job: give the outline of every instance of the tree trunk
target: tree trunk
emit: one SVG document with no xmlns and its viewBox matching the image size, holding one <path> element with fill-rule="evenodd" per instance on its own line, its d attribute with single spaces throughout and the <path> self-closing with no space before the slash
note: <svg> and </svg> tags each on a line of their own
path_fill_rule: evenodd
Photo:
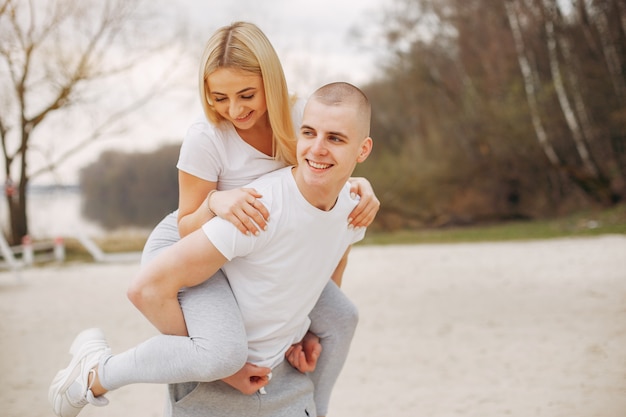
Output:
<svg viewBox="0 0 626 417">
<path fill-rule="evenodd" d="M 551 20 L 554 16 L 555 11 L 553 9 L 554 5 L 548 5 L 544 0 L 544 6 L 547 10 L 549 15 L 545 19 L 545 27 L 547 39 L 547 46 L 551 73 L 555 89 L 560 106 L 572 136 L 578 154 L 582 161 L 584 168 L 591 177 L 597 179 L 600 174 L 597 167 L 591 158 L 589 151 L 583 137 L 582 132 L 569 100 L 563 80 L 561 75 L 561 71 L 558 57 L 556 37 L 554 31 L 554 24 Z"/>
<path fill-rule="evenodd" d="M 578 117 L 583 135 L 585 137 L 587 144 L 600 143 L 601 138 L 597 124 L 593 122 L 589 114 L 589 109 L 582 94 L 583 87 L 577 74 L 577 70 L 573 69 L 579 67 L 580 63 L 575 60 L 571 53 L 571 43 L 561 36 L 558 42 L 564 61 L 566 70 L 567 80 L 570 86 L 570 92 L 572 96 L 575 110 Z M 623 195 L 624 185 L 626 180 L 619 164 L 619 156 L 616 155 L 614 148 L 608 145 L 605 151 L 605 160 L 602 160 L 600 166 L 604 168 L 601 171 L 609 176 L 608 180 L 611 188 L 615 194 Z M 579 26 L 585 28 L 584 15 L 578 12 Z M 597 51 L 596 42 L 590 42 L 589 47 Z"/>
<path fill-rule="evenodd" d="M 6 196 L 9 210 L 10 224 L 10 235 L 8 238 L 10 245 L 20 245 L 22 238 L 28 234 L 27 219 L 26 213 L 27 205 L 26 191 L 27 187 L 25 183 L 21 182 L 16 188 L 10 196 L 8 192 Z"/>
<path fill-rule="evenodd" d="M 618 16 L 620 16 L 620 25 L 622 33 L 622 35 L 626 35 L 626 6 L 618 0 L 618 1 L 614 2 L 618 13 Z"/>
<path fill-rule="evenodd" d="M 519 65 L 522 75 L 531 118 L 536 137 L 544 153 L 553 167 L 561 168 L 561 162 L 548 138 L 547 134 L 543 126 L 540 115 L 535 90 L 535 83 L 532 71 L 531 66 L 525 54 L 525 49 L 522 34 L 514 7 L 511 0 L 504 0 L 504 6 L 512 33 L 517 55 Z"/>
<path fill-rule="evenodd" d="M 601 44 L 601 49 L 606 63 L 610 78 L 617 96 L 621 103 L 626 102 L 626 83 L 623 76 L 623 70 L 617 50 L 611 38 L 608 18 L 605 13 L 605 11 L 599 11 L 594 20 L 596 23 Z"/>
</svg>

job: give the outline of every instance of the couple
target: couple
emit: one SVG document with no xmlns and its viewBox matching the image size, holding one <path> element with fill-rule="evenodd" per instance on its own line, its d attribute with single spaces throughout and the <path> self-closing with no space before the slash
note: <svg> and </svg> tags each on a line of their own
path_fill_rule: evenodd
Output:
<svg viewBox="0 0 626 417">
<path fill-rule="evenodd" d="M 85 403 L 104 404 L 103 392 L 134 382 L 182 383 L 189 381 L 226 381 L 201 384 L 179 384 L 170 386 L 171 415 L 192 416 L 266 415 L 271 416 L 316 415 L 311 379 L 282 361 L 287 351 L 298 368 L 307 369 L 309 359 L 300 348 L 289 348 L 306 336 L 310 313 L 322 293 L 333 292 L 337 285 L 328 283 L 328 277 L 340 278 L 351 244 L 362 238 L 365 230 L 347 227 L 345 220 L 357 204 L 347 183 L 356 164 L 368 157 L 372 144 L 369 134 L 370 109 L 364 94 L 346 83 L 336 83 L 321 88 L 309 99 L 299 128 L 296 154 L 298 166 L 279 169 L 251 184 L 256 194 L 246 202 L 261 214 L 264 219 L 254 221 L 261 229 L 242 235 L 232 223 L 219 219 L 210 221 L 149 262 L 135 280 L 130 291 L 131 299 L 159 330 L 168 336 L 158 336 L 128 352 L 112 356 L 101 333 L 95 329 L 81 333 L 71 348 L 74 357 L 70 366 L 58 374 L 51 388 L 51 400 L 58 415 L 77 415 Z M 206 75 L 201 75 L 206 105 L 231 122 L 238 134 L 245 140 L 246 124 L 254 122 L 259 110 L 249 105 L 246 111 L 240 113 L 241 100 L 250 101 L 257 97 L 268 104 L 264 110 L 271 120 L 272 106 L 264 88 L 267 71 L 261 76 L 222 62 L 219 68 L 205 69 Z M 217 340 L 205 340 L 207 323 L 214 319 L 207 311 L 224 311 L 232 315 L 213 329 Z M 205 213 L 219 210 L 213 200 L 220 192 L 211 191 L 206 198 Z M 243 395 L 226 384 L 248 393 L 264 388 L 267 394 Z M 191 360 L 199 349 L 206 349 L 206 360 Z M 279 152 L 272 146 L 267 153 L 275 155 Z M 228 279 L 216 273 L 221 267 Z M 193 214 L 181 204 L 181 211 Z"/>
</svg>

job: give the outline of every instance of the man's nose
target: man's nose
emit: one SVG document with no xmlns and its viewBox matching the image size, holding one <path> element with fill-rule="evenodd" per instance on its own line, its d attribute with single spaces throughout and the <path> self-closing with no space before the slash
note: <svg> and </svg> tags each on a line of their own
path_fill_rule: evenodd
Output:
<svg viewBox="0 0 626 417">
<path fill-rule="evenodd" d="M 314 141 L 311 147 L 313 152 L 317 154 L 322 154 L 326 152 L 326 142 L 323 137 L 319 136 L 314 139 Z"/>
</svg>

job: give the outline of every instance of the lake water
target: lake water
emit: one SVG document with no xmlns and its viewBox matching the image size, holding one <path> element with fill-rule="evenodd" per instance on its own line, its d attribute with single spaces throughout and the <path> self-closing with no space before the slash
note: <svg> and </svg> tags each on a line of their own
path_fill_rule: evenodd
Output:
<svg viewBox="0 0 626 417">
<path fill-rule="evenodd" d="M 107 232 L 96 223 L 85 219 L 81 214 L 82 197 L 79 191 L 75 189 L 56 189 L 50 189 L 33 191 L 28 193 L 28 211 L 29 233 L 34 240 L 45 239 L 53 239 L 57 237 L 64 237 L 75 236 L 80 233 L 93 237 L 103 236 Z M 8 230 L 8 210 L 6 202 L 2 197 L 0 204 L 0 220 L 3 230 Z"/>
</svg>

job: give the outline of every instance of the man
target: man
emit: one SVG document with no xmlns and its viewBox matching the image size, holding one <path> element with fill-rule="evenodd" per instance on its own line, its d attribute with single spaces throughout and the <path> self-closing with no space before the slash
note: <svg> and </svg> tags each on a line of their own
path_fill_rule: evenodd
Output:
<svg viewBox="0 0 626 417">
<path fill-rule="evenodd" d="M 221 382 L 174 384 L 170 386 L 170 415 L 175 416 L 229 417 L 254 416 L 281 417 L 316 416 L 312 383 L 308 376 L 291 367 L 284 359 L 288 349 L 305 336 L 310 323 L 308 316 L 333 272 L 343 272 L 351 245 L 364 237 L 364 230 L 349 229 L 344 221 L 357 202 L 351 198 L 348 180 L 356 165 L 367 158 L 372 148 L 369 127 L 371 110 L 368 100 L 361 91 L 347 83 L 333 83 L 317 89 L 306 105 L 297 145 L 297 166 L 281 169 L 260 178 L 251 184 L 264 197 L 260 199 L 269 210 L 272 226 L 258 236 L 244 236 L 229 222 L 216 217 L 165 251 L 143 269 L 134 283 L 134 303 L 162 333 L 179 334 L 195 320 L 202 320 L 188 310 L 194 303 L 201 303 L 202 299 L 184 296 L 179 299 L 179 291 L 185 287 L 192 290 L 211 285 L 211 276 L 221 268 L 227 277 L 240 310 L 248 342 L 248 364 L 227 383 Z M 101 396 L 96 370 L 92 370 L 87 391 L 92 400 Z M 86 342 L 94 346 L 93 357 L 106 347 L 97 334 Z M 193 295 L 203 291 L 188 291 Z"/>
<path fill-rule="evenodd" d="M 256 415 L 279 416 L 315 415 L 312 386 L 308 378 L 283 361 L 285 350 L 303 337 L 309 324 L 308 315 L 336 265 L 344 265 L 351 244 L 363 237 L 364 231 L 349 230 L 345 224 L 345 216 L 353 206 L 346 184 L 357 163 L 364 161 L 372 150 L 372 140 L 369 136 L 370 107 L 366 97 L 356 88 L 344 83 L 334 83 L 321 88 L 313 94 L 306 105 L 297 148 L 298 167 L 276 171 L 253 185 L 264 196 L 263 201 L 270 212 L 271 230 L 256 238 L 242 236 L 229 222 L 216 220 L 208 223 L 146 272 L 163 277 L 159 293 L 168 296 L 172 305 L 178 305 L 177 292 L 181 286 L 193 286 L 222 266 L 241 309 L 249 341 L 249 362 L 272 368 L 273 377 L 265 388 L 267 393 L 245 396 L 221 382 L 199 384 L 189 395 L 172 389 L 172 416 L 249 416 Z M 181 275 L 178 267 L 162 268 L 177 263 L 185 263 L 185 273 L 195 269 L 196 274 L 185 274 L 184 282 L 173 282 L 172 275 Z"/>
</svg>

